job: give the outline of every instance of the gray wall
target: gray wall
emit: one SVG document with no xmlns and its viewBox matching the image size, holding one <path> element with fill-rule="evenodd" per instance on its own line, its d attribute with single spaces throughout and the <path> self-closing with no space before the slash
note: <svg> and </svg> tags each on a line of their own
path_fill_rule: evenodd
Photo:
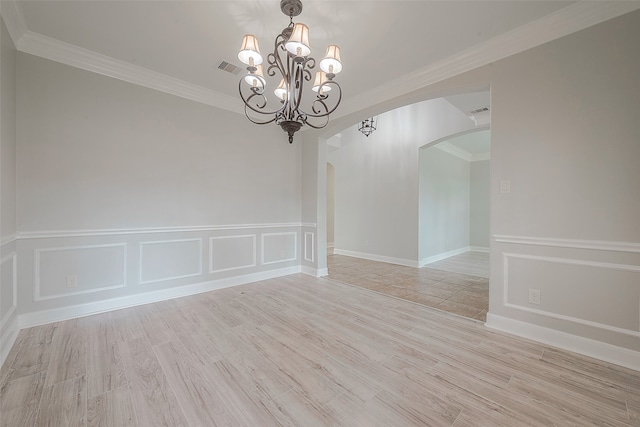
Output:
<svg viewBox="0 0 640 427">
<path fill-rule="evenodd" d="M 21 324 L 34 324 L 116 307 L 142 303 L 300 271 L 303 236 L 301 231 L 300 144 L 288 145 L 285 134 L 276 126 L 254 126 L 242 116 L 19 52 L 17 58 L 17 218 Z M 67 287 L 68 276 L 77 276 L 78 287 Z"/>
<path fill-rule="evenodd" d="M 420 225 L 420 259 L 424 260 L 442 254 L 458 250 L 464 250 L 469 247 L 470 211 L 470 162 L 443 151 L 436 147 L 422 148 L 419 155 L 420 163 Z"/>
<path fill-rule="evenodd" d="M 470 213 L 469 236 L 469 243 L 472 248 L 480 249 L 488 249 L 490 241 L 490 198 L 491 194 L 490 187 L 490 160 L 474 161 L 470 162 Z"/>
<path fill-rule="evenodd" d="M 17 331 L 16 321 L 17 295 L 17 263 L 15 235 L 16 229 L 16 94 L 15 77 L 16 51 L 7 31 L 4 20 L 0 20 L 0 156 L 0 309 L 0 364 L 4 360 Z"/>
<path fill-rule="evenodd" d="M 341 132 L 342 147 L 329 153 L 326 158 L 335 166 L 335 252 L 350 255 L 407 265 L 418 266 L 421 258 L 419 251 L 419 148 L 444 137 L 475 128 L 475 123 L 444 99 L 434 99 L 393 110 L 378 116 L 377 130 L 367 138 L 354 125 Z"/>
</svg>

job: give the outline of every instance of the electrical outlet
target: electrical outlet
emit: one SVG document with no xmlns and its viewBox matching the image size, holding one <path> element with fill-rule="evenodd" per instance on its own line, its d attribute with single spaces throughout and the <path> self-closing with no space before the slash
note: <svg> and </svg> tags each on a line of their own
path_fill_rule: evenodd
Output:
<svg viewBox="0 0 640 427">
<path fill-rule="evenodd" d="M 78 283 L 78 279 L 77 274 L 68 274 L 67 277 L 66 284 L 67 288 L 70 288 L 77 287 Z"/>
<path fill-rule="evenodd" d="M 528 292 L 528 300 L 530 304 L 534 304 L 539 305 L 541 302 L 541 291 L 536 289 L 529 289 Z"/>
</svg>

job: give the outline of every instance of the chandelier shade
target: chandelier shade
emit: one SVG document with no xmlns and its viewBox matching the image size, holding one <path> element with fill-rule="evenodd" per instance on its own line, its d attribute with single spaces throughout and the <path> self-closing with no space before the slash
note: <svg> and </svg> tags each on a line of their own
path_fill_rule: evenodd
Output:
<svg viewBox="0 0 640 427">
<path fill-rule="evenodd" d="M 263 62 L 263 58 L 259 50 L 257 37 L 256 36 L 248 34 L 244 36 L 242 44 L 241 49 L 238 54 L 238 59 L 243 63 L 250 66 L 257 66 Z"/>
<path fill-rule="evenodd" d="M 320 63 L 321 70 L 328 74 L 337 74 L 342 71 L 342 65 L 340 57 L 340 50 L 338 46 L 333 45 L 329 45 L 326 52 L 325 57 Z"/>
<path fill-rule="evenodd" d="M 239 93 L 244 105 L 245 115 L 252 123 L 259 124 L 277 123 L 288 135 L 289 143 L 293 143 L 293 135 L 304 126 L 319 129 L 325 127 L 329 120 L 329 115 L 336 110 L 342 99 L 342 89 L 333 77 L 342 70 L 339 46 L 329 45 L 312 82 L 312 71 L 316 66 L 316 60 L 312 57 L 309 39 L 309 27 L 305 24 L 293 22 L 293 17 L 299 15 L 302 10 L 301 0 L 280 0 L 281 11 L 290 18 L 290 23 L 275 39 L 273 51 L 263 58 L 258 47 L 258 40 L 254 35 L 248 34 L 244 36 L 238 57 L 247 67 L 247 74 L 239 82 Z M 273 91 L 279 105 L 268 107 L 273 101 L 266 91 L 269 77 L 279 79 L 279 84 Z M 305 86 L 311 86 L 310 97 L 304 95 Z"/>
</svg>

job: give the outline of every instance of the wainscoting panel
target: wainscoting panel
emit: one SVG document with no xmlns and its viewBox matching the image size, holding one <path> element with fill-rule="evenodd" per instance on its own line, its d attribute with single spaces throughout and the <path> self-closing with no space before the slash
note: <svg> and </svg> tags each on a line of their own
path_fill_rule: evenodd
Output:
<svg viewBox="0 0 640 427">
<path fill-rule="evenodd" d="M 263 265 L 297 260 L 297 232 L 281 232 L 279 233 L 268 233 L 262 234 L 262 254 L 261 259 Z"/>
<path fill-rule="evenodd" d="M 71 295 L 86 294 L 111 289 L 126 287 L 126 258 L 127 246 L 125 242 L 113 244 L 74 246 L 34 249 L 34 301 L 62 298 Z M 76 285 L 70 284 L 71 276 L 75 277 Z"/>
<path fill-rule="evenodd" d="M 315 240 L 314 242 L 315 234 L 312 232 L 304 232 L 304 260 L 310 262 L 315 262 Z"/>
<path fill-rule="evenodd" d="M 202 238 L 194 239 L 166 240 L 158 241 L 140 242 L 139 275 L 139 284 L 148 284 L 191 277 L 202 275 Z"/>
<path fill-rule="evenodd" d="M 506 306 L 559 318 L 570 319 L 576 322 L 624 332 L 635 333 L 640 337 L 640 270 L 638 266 L 590 261 L 565 258 L 504 253 L 504 302 Z M 528 289 L 541 290 L 541 300 L 539 305 L 528 303 Z M 519 286 L 510 286 L 515 282 Z"/>
<path fill-rule="evenodd" d="M 249 235 L 240 235 L 216 237 L 211 237 L 209 241 L 209 273 L 215 273 L 252 267 L 256 267 L 256 241 L 257 239 L 255 234 Z"/>
<path fill-rule="evenodd" d="M 15 251 L 0 259 L 0 332 L 10 317 L 17 307 L 17 257 Z"/>
</svg>

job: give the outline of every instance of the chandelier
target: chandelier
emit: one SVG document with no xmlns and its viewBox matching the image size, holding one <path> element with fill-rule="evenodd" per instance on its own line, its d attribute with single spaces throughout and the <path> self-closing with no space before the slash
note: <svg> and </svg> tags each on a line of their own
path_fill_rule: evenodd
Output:
<svg viewBox="0 0 640 427">
<path fill-rule="evenodd" d="M 376 118 L 372 117 L 362 121 L 358 128 L 359 132 L 360 131 L 367 137 L 371 134 L 376 130 L 376 126 L 375 119 Z"/>
<path fill-rule="evenodd" d="M 281 0 L 280 7 L 283 13 L 290 18 L 290 23 L 275 39 L 274 52 L 267 55 L 266 74 L 272 77 L 280 77 L 280 82 L 273 92 L 280 106 L 271 110 L 267 107 L 269 100 L 265 92 L 266 82 L 263 71 L 263 58 L 259 50 L 257 37 L 249 34 L 244 36 L 241 49 L 238 54 L 238 59 L 247 65 L 248 74 L 239 81 L 239 92 L 244 105 L 245 116 L 252 122 L 261 125 L 276 122 L 288 135 L 289 143 L 293 143 L 293 135 L 305 125 L 318 129 L 325 127 L 329 120 L 329 116 L 340 104 L 342 92 L 339 84 L 332 79 L 342 70 L 339 46 L 329 45 L 316 73 L 312 89 L 315 95 L 305 111 L 302 105 L 304 83 L 312 80 L 311 70 L 316 66 L 316 60 L 308 55 L 312 54 L 309 45 L 309 29 L 305 24 L 293 22 L 293 17 L 299 15 L 302 10 L 301 0 Z M 336 88 L 337 94 L 329 100 L 329 92 Z"/>
</svg>

